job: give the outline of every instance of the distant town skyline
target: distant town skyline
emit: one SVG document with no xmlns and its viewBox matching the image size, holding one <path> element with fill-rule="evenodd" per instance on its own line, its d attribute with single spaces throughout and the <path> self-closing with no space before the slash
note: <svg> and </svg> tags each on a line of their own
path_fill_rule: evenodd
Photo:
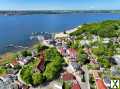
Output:
<svg viewBox="0 0 120 89">
<path fill-rule="evenodd" d="M 0 10 L 119 10 L 120 8 L 120 0 L 0 0 Z"/>
</svg>

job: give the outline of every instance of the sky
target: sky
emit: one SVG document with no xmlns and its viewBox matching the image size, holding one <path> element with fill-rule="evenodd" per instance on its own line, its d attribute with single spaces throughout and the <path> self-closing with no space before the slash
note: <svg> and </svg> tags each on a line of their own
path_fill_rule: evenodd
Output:
<svg viewBox="0 0 120 89">
<path fill-rule="evenodd" d="M 0 10 L 111 10 L 111 9 L 113 10 L 120 9 L 120 0 L 0 0 Z"/>
</svg>

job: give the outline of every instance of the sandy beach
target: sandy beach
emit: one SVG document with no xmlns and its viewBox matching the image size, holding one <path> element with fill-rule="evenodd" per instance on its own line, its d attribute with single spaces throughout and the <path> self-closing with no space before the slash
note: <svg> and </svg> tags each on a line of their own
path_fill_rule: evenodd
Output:
<svg viewBox="0 0 120 89">
<path fill-rule="evenodd" d="M 77 30 L 79 30 L 77 29 L 83 27 L 81 25 L 77 27 L 66 31 L 67 34 L 69 34 Z"/>
<path fill-rule="evenodd" d="M 70 33 L 74 32 L 74 31 L 78 30 L 78 27 L 80 28 L 82 26 L 80 26 L 77 27 L 66 31 L 67 34 L 66 34 L 63 32 L 55 33 L 55 38 L 59 37 L 58 38 L 64 37 L 68 37 Z"/>
</svg>

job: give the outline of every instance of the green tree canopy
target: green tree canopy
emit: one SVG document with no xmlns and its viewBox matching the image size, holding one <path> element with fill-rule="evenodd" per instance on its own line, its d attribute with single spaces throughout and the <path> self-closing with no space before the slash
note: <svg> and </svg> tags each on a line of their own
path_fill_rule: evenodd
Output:
<svg viewBox="0 0 120 89">
<path fill-rule="evenodd" d="M 41 74 L 43 73 L 37 72 L 32 75 L 33 85 L 35 85 L 35 86 L 40 84 L 43 83 L 44 79 L 43 75 Z"/>
<path fill-rule="evenodd" d="M 101 36 L 102 37 L 112 37 L 116 36 L 116 31 L 119 30 L 120 26 L 120 21 L 118 20 L 109 20 L 105 21 L 97 23 L 85 24 L 81 26 L 83 27 L 79 28 L 78 29 L 78 30 L 70 34 L 70 35 L 77 36 L 81 35 L 83 33 L 88 33 Z"/>
</svg>

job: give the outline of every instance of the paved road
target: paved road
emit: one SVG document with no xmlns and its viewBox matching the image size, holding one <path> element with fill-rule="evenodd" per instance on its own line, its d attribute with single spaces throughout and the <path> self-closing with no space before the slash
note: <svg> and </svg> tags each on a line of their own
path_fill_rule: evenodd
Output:
<svg viewBox="0 0 120 89">
<path fill-rule="evenodd" d="M 61 88 L 58 86 L 57 87 L 58 83 L 56 80 L 52 80 L 54 81 L 44 83 L 44 84 L 39 86 L 35 88 L 34 87 L 30 87 L 30 89 L 63 89 Z"/>
<path fill-rule="evenodd" d="M 20 74 L 20 73 L 22 69 L 20 70 L 19 71 L 17 75 L 19 81 L 23 84 L 27 85 L 29 84 L 27 84 L 21 79 Z"/>
<path fill-rule="evenodd" d="M 83 69 L 85 72 L 85 77 L 87 89 L 90 89 L 89 76 L 89 71 L 86 64 L 85 66 L 84 64 Z"/>
</svg>

